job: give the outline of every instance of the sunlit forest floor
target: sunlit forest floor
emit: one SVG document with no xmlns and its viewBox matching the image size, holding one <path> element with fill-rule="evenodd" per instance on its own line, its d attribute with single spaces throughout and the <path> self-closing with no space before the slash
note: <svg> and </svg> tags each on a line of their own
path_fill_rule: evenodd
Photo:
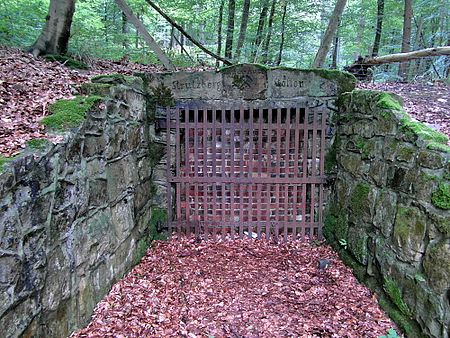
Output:
<svg viewBox="0 0 450 338">
<path fill-rule="evenodd" d="M 62 63 L 47 61 L 41 58 L 36 58 L 18 49 L 0 47 L 0 154 L 7 157 L 15 155 L 26 147 L 26 142 L 31 139 L 48 137 L 43 126 L 38 122 L 45 116 L 49 114 L 48 105 L 62 98 L 71 98 L 79 92 L 77 88 L 81 83 L 89 81 L 92 76 L 108 73 L 119 73 L 131 75 L 135 72 L 155 72 L 162 71 L 162 67 L 132 63 L 126 60 L 118 62 L 103 60 L 90 60 L 89 70 L 78 70 L 67 67 Z M 440 83 L 416 83 L 412 84 L 384 83 L 382 84 L 359 84 L 359 87 L 389 91 L 399 94 L 404 100 L 406 110 L 418 120 L 428 123 L 432 127 L 450 136 L 450 87 Z"/>
<path fill-rule="evenodd" d="M 376 298 L 370 290 L 357 282 L 350 269 L 343 264 L 335 252 L 326 244 L 291 241 L 285 243 L 253 239 L 214 241 L 199 241 L 183 237 L 166 242 L 156 242 L 139 264 L 119 282 L 115 284 L 110 292 L 96 307 L 91 323 L 85 328 L 75 333 L 72 338 L 93 337 L 244 337 L 248 338 L 265 337 L 379 337 L 396 326 L 379 307 Z M 328 264 L 321 270 L 319 260 L 326 260 Z"/>
</svg>

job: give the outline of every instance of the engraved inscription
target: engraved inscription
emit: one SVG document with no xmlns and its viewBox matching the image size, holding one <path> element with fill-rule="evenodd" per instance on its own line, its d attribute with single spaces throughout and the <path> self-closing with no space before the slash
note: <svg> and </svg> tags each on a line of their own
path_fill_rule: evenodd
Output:
<svg viewBox="0 0 450 338">
<path fill-rule="evenodd" d="M 274 81 L 274 85 L 275 87 L 286 88 L 303 88 L 304 86 L 304 81 L 302 80 L 289 78 L 285 75 L 283 75 L 282 78 L 275 78 Z"/>
<path fill-rule="evenodd" d="M 223 84 L 219 81 L 206 81 L 203 79 L 193 79 L 195 80 L 185 81 L 181 81 L 177 80 L 173 81 L 171 85 L 173 90 L 182 90 L 203 89 L 208 89 L 221 90 Z"/>
</svg>

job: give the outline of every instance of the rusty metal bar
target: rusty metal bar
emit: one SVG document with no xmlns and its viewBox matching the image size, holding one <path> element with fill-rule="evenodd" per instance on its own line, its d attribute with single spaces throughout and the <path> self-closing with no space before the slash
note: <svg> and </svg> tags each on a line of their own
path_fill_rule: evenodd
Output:
<svg viewBox="0 0 450 338">
<path fill-rule="evenodd" d="M 167 203 L 168 225 L 169 235 L 173 234 L 172 233 L 172 195 L 171 190 L 172 192 L 171 184 L 172 186 L 171 180 L 172 176 L 171 169 L 171 139 L 170 132 L 171 134 L 170 113 L 169 109 L 166 113 L 166 123 L 167 127 L 166 132 L 166 159 L 167 165 L 166 163 L 167 169 Z"/>
</svg>

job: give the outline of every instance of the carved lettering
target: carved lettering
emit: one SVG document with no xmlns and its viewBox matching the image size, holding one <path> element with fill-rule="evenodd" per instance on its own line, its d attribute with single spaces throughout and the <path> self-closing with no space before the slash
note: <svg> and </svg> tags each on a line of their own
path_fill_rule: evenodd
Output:
<svg viewBox="0 0 450 338">
<path fill-rule="evenodd" d="M 172 81 L 172 90 L 176 90 L 181 91 L 185 90 L 206 89 L 212 89 L 221 90 L 221 85 L 222 85 L 220 81 L 206 81 L 203 79 L 195 79 L 188 81 L 184 82 L 178 80 Z"/>
<path fill-rule="evenodd" d="M 288 78 L 287 76 L 283 75 L 284 76 L 280 79 L 281 78 L 275 78 L 274 81 L 274 85 L 275 87 L 286 88 L 303 88 L 304 86 L 304 81 L 302 80 Z"/>
</svg>

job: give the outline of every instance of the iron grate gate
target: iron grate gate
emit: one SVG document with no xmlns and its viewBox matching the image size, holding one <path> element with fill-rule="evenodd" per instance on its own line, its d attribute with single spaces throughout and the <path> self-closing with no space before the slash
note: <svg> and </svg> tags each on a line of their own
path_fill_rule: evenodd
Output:
<svg viewBox="0 0 450 338">
<path fill-rule="evenodd" d="M 174 231 L 205 236 L 240 237 L 246 235 L 254 237 L 289 236 L 304 238 L 316 236 L 321 237 L 324 197 L 323 186 L 325 182 L 324 164 L 325 138 L 327 119 L 326 110 L 319 108 L 309 108 L 302 106 L 283 108 L 244 108 L 234 109 L 201 107 L 168 109 L 167 114 L 167 154 L 169 233 Z M 171 192 L 175 186 L 175 195 Z"/>
</svg>

